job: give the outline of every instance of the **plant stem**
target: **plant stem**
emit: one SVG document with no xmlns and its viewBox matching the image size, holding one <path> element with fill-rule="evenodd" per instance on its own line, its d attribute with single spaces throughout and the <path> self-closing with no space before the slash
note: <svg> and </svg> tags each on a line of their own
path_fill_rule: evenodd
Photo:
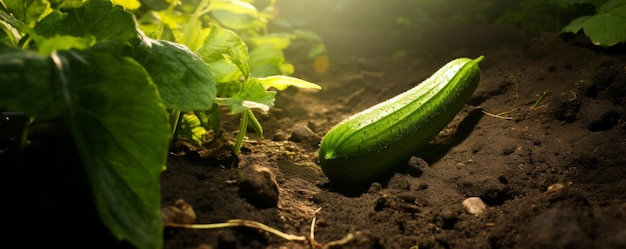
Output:
<svg viewBox="0 0 626 249">
<path fill-rule="evenodd" d="M 198 6 L 190 18 L 187 24 L 183 28 L 183 39 L 182 43 L 187 46 L 194 51 L 199 48 L 195 46 L 198 44 L 194 44 L 197 40 L 197 38 L 200 34 L 191 31 L 193 30 L 202 15 L 208 12 L 208 9 L 210 2 L 209 0 L 203 0 Z"/>
<path fill-rule="evenodd" d="M 258 120 L 254 114 L 251 109 L 248 109 L 244 112 L 249 112 L 249 120 L 256 133 L 257 133 L 260 138 L 263 138 L 263 129 L 261 125 Z"/>
<path fill-rule="evenodd" d="M 531 109 L 535 109 L 542 100 L 549 92 L 549 90 L 547 90 L 543 92 L 543 94 L 538 97 L 538 98 L 531 107 Z"/>
<path fill-rule="evenodd" d="M 240 150 L 243 142 L 243 138 L 245 137 L 246 132 L 249 119 L 249 110 L 247 110 L 243 112 L 241 117 L 239 130 L 238 134 L 237 139 L 234 146 L 233 151 L 235 155 L 239 155 L 240 154 Z"/>
<path fill-rule="evenodd" d="M 180 120 L 182 116 L 180 111 L 178 110 L 172 109 L 169 114 L 169 122 L 171 130 L 170 146 L 172 146 L 177 136 L 178 132 L 178 125 Z"/>
</svg>

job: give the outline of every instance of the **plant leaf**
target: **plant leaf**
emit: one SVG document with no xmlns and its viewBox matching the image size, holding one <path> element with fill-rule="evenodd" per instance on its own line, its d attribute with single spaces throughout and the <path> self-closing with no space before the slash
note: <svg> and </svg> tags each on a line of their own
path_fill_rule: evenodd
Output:
<svg viewBox="0 0 626 249">
<path fill-rule="evenodd" d="M 609 47 L 626 41 L 626 18 L 621 18 L 610 13 L 606 13 L 602 14 L 599 14 L 592 17 L 583 24 L 583 29 L 585 33 L 591 40 L 594 44 L 605 47 Z"/>
<path fill-rule="evenodd" d="M 19 20 L 25 23 L 30 27 L 34 26 L 35 22 L 46 13 L 51 11 L 49 2 L 46 0 L 3 0 L 4 3 L 9 11 Z"/>
<path fill-rule="evenodd" d="M 291 41 L 295 38 L 295 35 L 287 33 L 275 33 L 266 35 L 250 37 L 249 41 L 255 46 L 271 45 L 278 49 L 285 49 L 291 45 Z"/>
<path fill-rule="evenodd" d="M 598 8 L 598 13 L 591 16 L 584 16 L 574 20 L 569 24 L 563 28 L 562 32 L 571 32 L 576 33 L 582 29 L 595 45 L 606 47 L 609 47 L 621 43 L 626 42 L 626 3 L 622 0 L 611 0 Z"/>
<path fill-rule="evenodd" d="M 206 65 L 198 55 L 192 52 L 183 45 L 163 40 L 156 40 L 143 36 L 142 41 L 137 47 L 135 59 L 141 63 L 149 73 L 154 81 L 158 86 L 163 103 L 168 107 L 182 111 L 201 110 L 207 110 L 211 108 L 217 92 L 215 80 Z"/>
<path fill-rule="evenodd" d="M 591 4 L 597 7 L 603 4 L 607 0 L 559 0 L 556 2 L 560 2 L 558 3 L 568 5 L 578 4 L 582 4 L 586 3 Z"/>
<path fill-rule="evenodd" d="M 562 32 L 568 32 L 577 33 L 582 29 L 589 38 L 594 44 L 599 46 L 608 47 L 621 43 L 626 42 L 626 2 L 622 0 L 610 0 L 598 8 L 597 14 L 590 16 L 584 16 L 576 19 L 563 28 Z"/>
<path fill-rule="evenodd" d="M 86 0 L 48 0 L 51 4 L 54 9 L 64 9 L 79 8 L 83 6 Z"/>
<path fill-rule="evenodd" d="M 202 125 L 201 127 L 201 122 L 197 115 L 190 113 L 184 113 L 181 121 L 180 128 L 179 126 L 180 131 L 179 135 L 183 137 L 184 139 L 197 145 L 200 145 L 206 141 L 206 137 L 207 131 Z"/>
<path fill-rule="evenodd" d="M 109 40 L 114 40 L 126 42 L 137 36 L 136 23 L 132 14 L 124 10 L 122 6 L 112 4 L 110 0 L 88 0 L 82 7 L 69 12 L 62 22 L 60 34 L 78 36 L 93 35 L 98 41 Z"/>
<path fill-rule="evenodd" d="M 220 129 L 220 111 L 218 106 L 215 102 L 214 105 L 210 110 L 198 111 L 197 111 L 192 112 L 197 116 L 201 123 L 201 126 L 207 129 L 213 130 L 216 134 L 220 132 L 219 127 Z"/>
<path fill-rule="evenodd" d="M 170 131 L 166 112 L 160 101 L 157 89 L 142 66 L 130 58 L 111 55 L 107 50 L 99 51 L 91 49 L 80 51 L 64 51 L 52 55 L 57 71 L 64 76 L 60 82 L 62 95 L 70 97 L 70 101 L 65 103 L 68 122 L 91 185 L 98 211 L 103 222 L 118 239 L 125 239 L 138 248 L 161 248 L 163 226 L 160 214 L 160 201 L 159 176 L 165 164 L 168 150 Z"/>
<path fill-rule="evenodd" d="M 65 17 L 67 15 L 57 10 L 54 10 L 38 22 L 34 28 L 34 31 L 39 35 L 45 37 L 52 37 L 56 35 L 60 35 L 63 25 L 63 20 Z"/>
<path fill-rule="evenodd" d="M 82 49 L 86 48 L 95 44 L 95 40 L 94 36 L 78 37 L 63 35 L 58 35 L 48 39 L 43 39 L 38 45 L 38 51 L 40 54 L 47 55 L 54 51 L 63 50 L 69 50 L 73 48 L 78 49 Z"/>
<path fill-rule="evenodd" d="M 282 50 L 278 49 L 271 45 L 266 45 L 261 46 L 256 48 L 250 52 L 250 63 L 251 75 L 254 77 L 264 77 L 274 75 L 291 75 L 294 71 L 294 66 L 286 62 L 283 54 Z"/>
<path fill-rule="evenodd" d="M 582 29 L 584 25 L 592 16 L 583 16 L 576 19 L 571 22 L 566 26 L 563 28 L 562 32 L 566 32 L 577 33 Z"/>
<path fill-rule="evenodd" d="M 140 8 L 141 6 L 141 2 L 140 4 L 139 0 L 111 0 L 112 3 L 116 5 L 119 5 L 123 7 L 128 10 L 136 10 Z"/>
<path fill-rule="evenodd" d="M 49 58 L 40 55 L 34 52 L 10 47 L 0 43 L 0 90 L 0 106 L 12 111 L 24 112 L 32 116 L 43 118 L 51 118 L 61 115 L 61 107 L 55 102 L 54 97 L 51 93 L 51 62 Z"/>
<path fill-rule="evenodd" d="M 290 86 L 301 88 L 318 89 L 318 90 L 322 88 L 319 85 L 303 80 L 297 78 L 286 76 L 268 76 L 270 77 L 258 78 L 259 82 L 267 89 L 272 87 L 280 91 L 284 90 Z"/>
<path fill-rule="evenodd" d="M 244 72 L 249 71 L 248 60 L 248 48 L 241 38 L 232 31 L 220 28 L 214 25 L 211 25 L 210 32 L 201 48 L 197 51 L 201 57 L 208 65 L 209 69 L 218 83 L 230 82 L 240 80 Z M 232 59 L 230 61 L 225 59 L 226 56 Z"/>
<path fill-rule="evenodd" d="M 269 110 L 269 108 L 273 107 L 276 92 L 270 91 L 266 91 L 265 87 L 256 79 L 256 78 L 252 78 L 244 83 L 242 87 L 241 91 L 235 94 L 231 98 L 221 99 L 217 99 L 218 103 L 230 106 L 231 110 L 231 113 L 236 114 L 252 108 L 264 110 Z"/>
<path fill-rule="evenodd" d="M 622 0 L 610 0 L 608 1 L 598 8 L 598 12 L 601 13 L 613 13 L 618 15 L 621 17 L 626 18 L 626 16 L 624 16 L 626 6 L 626 2 Z M 617 14 L 620 13 L 622 14 Z"/>
<path fill-rule="evenodd" d="M 262 22 L 257 9 L 252 4 L 237 0 L 219 0 L 211 3 L 211 9 L 210 14 L 220 23 L 230 29 L 238 30 L 253 29 L 261 27 L 264 23 Z"/>
</svg>

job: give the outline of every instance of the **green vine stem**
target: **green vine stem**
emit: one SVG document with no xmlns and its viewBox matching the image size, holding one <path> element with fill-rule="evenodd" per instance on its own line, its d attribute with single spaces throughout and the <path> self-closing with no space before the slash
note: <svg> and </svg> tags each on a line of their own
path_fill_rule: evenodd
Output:
<svg viewBox="0 0 626 249">
<path fill-rule="evenodd" d="M 234 146 L 233 151 L 235 155 L 239 155 L 241 151 L 241 147 L 246 133 L 247 127 L 249 120 L 250 110 L 248 109 L 244 111 L 243 110 L 242 115 L 240 121 L 240 125 L 238 135 Z"/>
</svg>

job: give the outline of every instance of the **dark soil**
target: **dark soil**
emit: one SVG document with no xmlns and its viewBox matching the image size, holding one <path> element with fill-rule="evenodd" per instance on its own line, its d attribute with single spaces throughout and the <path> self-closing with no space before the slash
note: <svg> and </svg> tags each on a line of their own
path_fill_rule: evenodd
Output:
<svg viewBox="0 0 626 249">
<path fill-rule="evenodd" d="M 291 89 L 278 93 L 274 109 L 258 115 L 266 134 L 260 139 L 251 129 L 238 158 L 231 152 L 239 117 L 224 113 L 221 134 L 200 149 L 182 143 L 173 149 L 161 181 L 163 207 L 168 208 L 181 198 L 196 212 L 195 224 L 221 223 L 231 219 L 253 220 L 289 234 L 308 237 L 313 233 L 316 247 L 349 248 L 626 248 L 626 50 L 624 45 L 609 49 L 596 48 L 582 36 L 561 36 L 554 34 L 531 35 L 510 26 L 463 26 L 408 30 L 361 29 L 349 30 L 339 27 L 317 30 L 324 40 L 331 60 L 330 71 L 318 75 L 297 43 L 288 53 L 289 61 L 297 65 L 296 77 L 315 82 L 324 87 L 320 92 Z M 324 176 L 317 162 L 318 143 L 328 130 L 346 117 L 413 87 L 449 61 L 459 57 L 475 58 L 484 55 L 480 85 L 467 105 L 425 150 L 415 152 L 415 157 L 390 177 L 382 178 L 366 190 L 348 193 L 340 191 Z M 79 158 L 59 148 L 72 146 L 70 137 L 58 137 L 50 144 L 32 143 L 31 150 L 46 150 L 46 154 L 24 151 L 25 165 L 33 165 L 8 174 L 3 203 L 7 209 L 8 232 L 3 232 L 7 244 L 25 248 L 59 245 L 69 248 L 117 248 L 121 246 L 95 235 L 107 231 L 97 221 L 86 182 L 73 183 L 67 180 L 82 175 Z M 200 230 L 166 227 L 164 248 L 311 248 L 310 242 L 286 240 L 268 232 L 250 228 L 227 228 Z M 485 214 L 475 215 L 465 212 L 462 203 L 467 197 L 478 197 L 488 205 Z"/>
<path fill-rule="evenodd" d="M 324 90 L 314 92 L 292 89 L 279 93 L 274 107 L 268 114 L 260 114 L 260 121 L 265 129 L 265 138 L 259 138 L 250 130 L 241 155 L 235 157 L 230 154 L 239 117 L 226 116 L 221 136 L 198 152 L 181 147 L 171 153 L 167 169 L 162 176 L 162 200 L 165 207 L 183 198 L 197 214 L 196 223 L 218 223 L 233 219 L 246 219 L 256 221 L 293 235 L 310 236 L 312 222 L 315 217 L 314 236 L 316 243 L 337 248 L 626 248 L 626 57 L 623 46 L 607 50 L 594 47 L 583 36 L 531 35 L 509 26 L 463 26 L 411 31 L 320 30 L 331 59 L 331 68 L 326 74 L 316 74 L 308 61 L 295 50 L 288 54 L 298 70 L 295 76 L 320 84 Z M 321 171 L 316 159 L 319 140 L 334 125 L 348 116 L 415 86 L 447 62 L 458 57 L 475 58 L 484 54 L 481 83 L 468 104 L 425 150 L 416 152 L 411 164 L 418 170 L 401 169 L 391 177 L 383 179 L 361 192 L 339 192 Z M 165 248 L 310 248 L 309 242 L 291 242 L 263 231 L 247 228 L 227 228 L 212 230 L 197 230 L 166 228 Z M 467 214 L 461 203 L 468 197 L 480 197 L 488 207 L 483 215 Z M 405 56 L 392 58 L 397 50 L 406 51 Z M 271 174 L 276 179 L 278 194 L 276 199 Z"/>
</svg>

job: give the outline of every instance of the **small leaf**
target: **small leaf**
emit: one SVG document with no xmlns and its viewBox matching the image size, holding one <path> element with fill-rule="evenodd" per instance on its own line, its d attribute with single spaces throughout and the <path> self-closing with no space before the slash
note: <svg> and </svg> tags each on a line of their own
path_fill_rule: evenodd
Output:
<svg viewBox="0 0 626 249">
<path fill-rule="evenodd" d="M 243 100 L 241 106 L 247 109 L 259 109 L 265 112 L 269 111 L 270 107 L 264 104 L 256 102 L 245 100 Z"/>
<path fill-rule="evenodd" d="M 192 112 L 197 116 L 201 123 L 201 124 L 203 128 L 212 130 L 216 133 L 220 132 L 219 127 L 220 129 L 220 110 L 217 104 L 216 102 L 210 110 L 198 111 L 197 111 Z"/>
<path fill-rule="evenodd" d="M 565 32 L 577 33 L 582 29 L 584 25 L 592 16 L 583 16 L 574 20 L 564 27 L 562 31 Z"/>
<path fill-rule="evenodd" d="M 264 77 L 274 75 L 288 75 L 292 74 L 294 70 L 293 65 L 286 62 L 283 54 L 282 50 L 276 48 L 270 45 L 265 45 L 256 48 L 250 52 L 250 62 L 251 75 L 254 77 Z"/>
<path fill-rule="evenodd" d="M 38 45 L 38 52 L 43 55 L 48 55 L 54 51 L 76 49 L 84 49 L 95 44 L 95 37 L 91 36 L 83 37 L 77 37 L 65 35 L 59 35 L 51 38 L 42 40 Z"/>
<path fill-rule="evenodd" d="M 257 9 L 252 4 L 237 0 L 221 0 L 219 1 L 215 1 L 211 3 L 211 9 L 210 14 L 221 24 L 230 29 L 236 30 L 255 29 L 261 27 L 264 23 L 262 22 Z"/>
<path fill-rule="evenodd" d="M 62 22 L 66 15 L 58 10 L 54 10 L 38 22 L 34 28 L 35 32 L 40 36 L 49 38 L 57 35 L 61 35 L 63 26 L 63 22 Z"/>
<path fill-rule="evenodd" d="M 66 9 L 79 8 L 83 6 L 86 0 L 49 0 L 49 1 L 54 9 Z"/>
<path fill-rule="evenodd" d="M 39 18 L 51 11 L 49 2 L 46 0 L 4 0 L 4 3 L 9 11 L 19 20 L 23 21 L 25 23 L 29 26 L 32 27 Z"/>
<path fill-rule="evenodd" d="M 0 32 L 0 42 L 5 41 L 3 40 L 8 40 L 8 44 L 10 44 L 16 47 L 17 47 L 19 41 L 22 37 L 22 34 L 14 27 L 11 24 L 0 19 Z"/>
<path fill-rule="evenodd" d="M 229 30 L 220 28 L 212 24 L 208 37 L 205 40 L 203 46 L 199 49 L 197 51 L 200 56 L 208 65 L 209 69 L 218 83 L 237 81 L 243 76 L 242 71 L 245 72 L 248 67 L 248 48 L 238 35 Z M 230 61 L 225 59 L 225 57 L 230 58 Z"/>
<path fill-rule="evenodd" d="M 296 37 L 292 34 L 286 33 L 274 33 L 270 34 L 261 36 L 256 36 L 250 37 L 249 41 L 256 47 L 266 45 L 270 45 L 277 49 L 285 49 L 291 45 L 291 40 Z"/>
<path fill-rule="evenodd" d="M 140 4 L 139 0 L 111 0 L 112 3 L 116 5 L 119 5 L 123 7 L 128 10 L 136 10 L 140 8 L 141 6 L 141 2 Z"/>
<path fill-rule="evenodd" d="M 322 55 L 326 53 L 326 49 L 324 44 L 322 43 L 318 43 L 309 50 L 308 55 L 307 53 L 308 58 L 313 58 Z"/>
<path fill-rule="evenodd" d="M 235 94 L 231 98 L 221 99 L 217 99 L 218 103 L 224 105 L 228 105 L 231 109 L 231 113 L 236 114 L 252 108 L 258 108 L 256 109 L 266 110 L 273 107 L 276 92 L 270 91 L 266 91 L 265 87 L 261 83 L 261 82 L 254 78 L 252 78 L 244 83 L 242 87 L 241 91 Z"/>
<path fill-rule="evenodd" d="M 205 128 L 201 125 L 201 121 L 197 116 L 192 113 L 185 113 L 183 115 L 179 129 L 180 129 L 179 135 L 184 139 L 197 145 L 200 145 L 206 141 L 206 136 L 207 132 Z"/>
<path fill-rule="evenodd" d="M 290 86 L 301 88 L 318 89 L 322 89 L 319 85 L 303 80 L 297 78 L 286 76 L 270 76 L 263 78 L 258 78 L 258 81 L 267 89 L 272 87 L 280 91 L 284 90 Z"/>
</svg>

